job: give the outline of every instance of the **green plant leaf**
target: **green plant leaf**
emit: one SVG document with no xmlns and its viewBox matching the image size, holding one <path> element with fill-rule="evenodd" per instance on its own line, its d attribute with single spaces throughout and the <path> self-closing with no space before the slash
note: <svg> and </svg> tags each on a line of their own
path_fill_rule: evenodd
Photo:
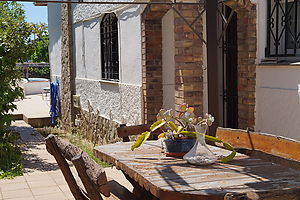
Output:
<svg viewBox="0 0 300 200">
<path fill-rule="evenodd" d="M 183 129 L 183 127 L 182 126 L 178 126 L 177 131 L 177 133 L 180 133 Z"/>
<path fill-rule="evenodd" d="M 184 135 L 188 137 L 196 137 L 196 132 L 190 131 L 180 131 L 180 134 Z"/>
<path fill-rule="evenodd" d="M 161 127 L 166 124 L 166 121 L 162 119 L 163 120 L 159 120 L 154 123 L 150 126 L 150 131 L 153 132 Z"/>
<path fill-rule="evenodd" d="M 148 131 L 142 133 L 131 147 L 131 149 L 132 151 L 141 146 L 150 136 L 150 132 Z"/>
<path fill-rule="evenodd" d="M 169 128 L 173 131 L 177 131 L 176 132 L 178 131 L 178 127 L 171 121 L 170 120 L 167 124 Z"/>
<path fill-rule="evenodd" d="M 223 145 L 225 149 L 233 151 L 231 153 L 231 154 L 222 159 L 221 162 L 228 162 L 232 160 L 233 160 L 234 156 L 235 158 L 236 152 L 232 146 L 233 145 L 228 144 L 230 143 L 223 142 Z"/>
<path fill-rule="evenodd" d="M 234 156 L 235 158 L 236 152 L 237 151 L 233 150 L 230 155 L 227 156 L 220 161 L 222 162 L 226 163 L 224 162 L 228 162 L 232 160 L 233 160 Z"/>
<path fill-rule="evenodd" d="M 223 142 L 224 149 L 225 147 L 228 151 L 229 150 L 233 151 L 234 150 L 232 145 L 228 144 L 230 143 Z"/>
<path fill-rule="evenodd" d="M 207 135 L 205 135 L 205 139 L 213 142 L 222 143 L 222 140 L 219 139 L 215 137 Z"/>
</svg>

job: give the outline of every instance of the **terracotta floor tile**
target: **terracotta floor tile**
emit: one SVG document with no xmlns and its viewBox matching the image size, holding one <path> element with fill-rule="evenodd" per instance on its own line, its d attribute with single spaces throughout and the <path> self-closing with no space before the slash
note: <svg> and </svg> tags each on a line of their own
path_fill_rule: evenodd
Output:
<svg viewBox="0 0 300 200">
<path fill-rule="evenodd" d="M 65 192 L 69 192 L 70 190 L 68 186 L 69 185 L 63 184 L 65 185 L 59 185 L 59 187 L 61 190 L 61 191 Z"/>
<path fill-rule="evenodd" d="M 51 186 L 47 187 L 43 187 L 31 188 L 33 194 L 36 196 L 42 195 L 49 194 L 61 193 L 62 192 L 58 186 Z"/>
<path fill-rule="evenodd" d="M 21 189 L 23 190 L 11 191 L 4 191 L 2 192 L 3 198 L 4 199 L 6 200 L 7 199 L 22 198 L 20 197 L 26 198 L 33 197 L 32 192 L 31 193 L 30 189 Z"/>
<path fill-rule="evenodd" d="M 35 199 L 37 200 L 68 200 L 67 196 L 66 198 L 65 195 L 61 192 L 59 193 L 54 194 L 50 194 L 35 196 Z"/>
<path fill-rule="evenodd" d="M 11 183 L 0 185 L 1 191 L 14 191 L 24 189 L 29 189 L 28 184 L 25 182 L 18 182 L 16 183 Z"/>
<path fill-rule="evenodd" d="M 51 176 L 47 173 L 43 172 L 44 173 L 39 173 L 35 174 L 27 175 L 24 176 L 27 182 L 39 181 L 43 180 L 44 181 L 52 181 L 52 180 Z"/>
<path fill-rule="evenodd" d="M 65 193 L 65 197 L 66 196 L 68 200 L 75 200 L 75 199 L 71 192 L 69 193 Z"/>
<path fill-rule="evenodd" d="M 3 185 L 11 183 L 15 183 L 26 182 L 25 178 L 23 177 L 25 176 L 19 176 L 17 177 L 16 177 L 12 179 L 1 179 L 0 182 L 0 186 Z"/>
<path fill-rule="evenodd" d="M 32 196 L 33 197 L 24 197 L 9 199 L 5 199 L 6 200 L 34 200 L 36 199 Z M 3 199 L 3 200 L 4 200 L 4 199 Z"/>
<path fill-rule="evenodd" d="M 52 180 L 40 180 L 36 181 L 28 182 L 29 187 L 32 188 L 48 187 L 51 186 L 57 186 L 57 184 Z"/>
</svg>

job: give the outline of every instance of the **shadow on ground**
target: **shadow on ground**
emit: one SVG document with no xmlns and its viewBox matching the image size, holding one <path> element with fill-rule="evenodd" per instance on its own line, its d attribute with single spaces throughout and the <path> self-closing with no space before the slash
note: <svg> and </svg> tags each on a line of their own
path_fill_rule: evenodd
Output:
<svg viewBox="0 0 300 200">
<path fill-rule="evenodd" d="M 12 124 L 14 125 L 9 128 L 12 130 L 20 134 L 20 138 L 18 141 L 21 147 L 23 160 L 24 173 L 40 172 L 51 171 L 59 169 L 59 168 L 54 158 L 47 151 L 45 145 L 44 137 L 30 126 L 23 121 L 17 121 Z"/>
</svg>

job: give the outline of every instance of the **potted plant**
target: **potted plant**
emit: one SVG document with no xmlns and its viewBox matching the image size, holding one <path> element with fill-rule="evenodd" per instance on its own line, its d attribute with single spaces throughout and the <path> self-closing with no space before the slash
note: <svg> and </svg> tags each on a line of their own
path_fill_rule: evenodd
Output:
<svg viewBox="0 0 300 200">
<path fill-rule="evenodd" d="M 209 126 L 211 126 L 214 120 L 213 116 L 207 114 L 203 117 L 196 117 L 194 113 L 194 108 L 189 106 L 185 103 L 180 106 L 178 113 L 176 113 L 171 110 L 167 110 L 161 109 L 157 116 L 157 121 L 153 123 L 150 127 L 149 131 L 143 132 L 132 146 L 131 149 L 134 150 L 139 147 L 150 137 L 151 133 L 158 129 L 162 129 L 164 131 L 157 137 L 163 140 L 166 155 L 176 157 L 182 157 L 193 148 L 195 150 L 199 149 L 199 143 L 209 150 L 205 143 L 203 143 L 201 137 L 205 142 L 207 140 L 222 144 L 224 148 L 232 151 L 232 153 L 226 157 L 221 159 L 222 162 L 226 162 L 232 160 L 236 153 L 232 146 L 230 144 L 223 142 L 218 138 L 206 135 L 206 132 Z"/>
</svg>

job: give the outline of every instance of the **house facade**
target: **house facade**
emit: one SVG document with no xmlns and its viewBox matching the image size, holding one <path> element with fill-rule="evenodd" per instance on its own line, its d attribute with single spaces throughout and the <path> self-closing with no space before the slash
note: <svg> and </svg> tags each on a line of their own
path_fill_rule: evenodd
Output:
<svg viewBox="0 0 300 200">
<path fill-rule="evenodd" d="M 206 47 L 205 41 L 207 23 L 203 5 L 175 5 L 176 10 L 165 4 L 144 4 L 140 5 L 108 4 L 95 5 L 87 4 L 48 4 L 48 15 L 49 22 L 51 79 L 61 81 L 62 124 L 68 126 L 77 124 L 88 137 L 102 143 L 116 141 L 116 128 L 121 124 L 137 124 L 153 122 L 158 111 L 162 108 L 177 109 L 178 105 L 185 102 L 194 107 L 199 115 L 208 112 L 208 97 Z M 247 0 L 236 6 L 219 4 L 218 34 L 219 38 L 218 67 L 215 78 L 219 80 L 219 87 L 217 91 L 219 95 L 219 126 L 255 130 L 300 139 L 299 129 L 300 117 L 298 87 L 300 69 L 295 62 L 299 53 L 299 42 L 300 18 L 299 5 L 292 0 L 285 4 L 274 0 Z M 290 18 L 288 26 L 278 20 L 285 16 Z M 231 19 L 229 24 L 224 23 L 224 18 Z M 284 37 L 278 40 L 280 29 Z M 289 14 L 280 12 L 284 10 L 290 10 Z M 292 49 L 294 40 L 297 44 Z M 276 8 L 279 14 L 274 15 Z"/>
</svg>

